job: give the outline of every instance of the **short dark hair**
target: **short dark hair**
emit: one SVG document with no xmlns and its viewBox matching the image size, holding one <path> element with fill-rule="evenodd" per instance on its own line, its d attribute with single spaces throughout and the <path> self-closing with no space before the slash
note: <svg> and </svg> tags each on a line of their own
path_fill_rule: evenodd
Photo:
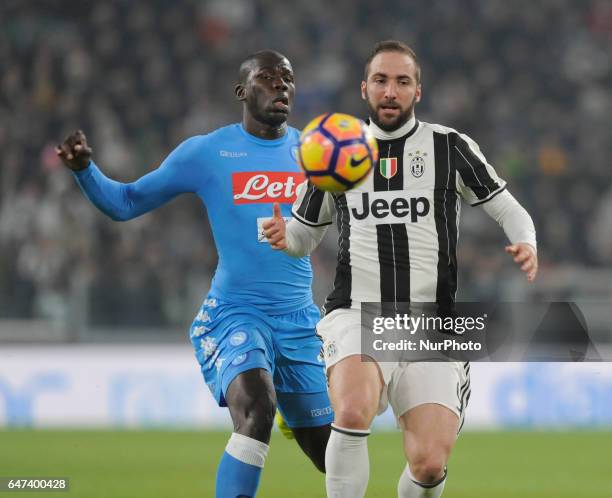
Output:
<svg viewBox="0 0 612 498">
<path fill-rule="evenodd" d="M 262 50 L 251 54 L 247 56 L 245 60 L 241 63 L 239 71 L 239 83 L 245 83 L 248 76 L 254 65 L 258 63 L 263 59 L 270 57 L 276 57 L 279 59 L 288 59 L 284 55 L 274 50 Z"/>
<path fill-rule="evenodd" d="M 377 43 L 374 47 L 365 64 L 364 79 L 367 81 L 370 65 L 375 56 L 383 52 L 397 52 L 405 54 L 411 57 L 415 61 L 417 83 L 420 83 L 421 79 L 421 68 L 414 50 L 406 44 L 397 40 L 385 40 Z"/>
</svg>

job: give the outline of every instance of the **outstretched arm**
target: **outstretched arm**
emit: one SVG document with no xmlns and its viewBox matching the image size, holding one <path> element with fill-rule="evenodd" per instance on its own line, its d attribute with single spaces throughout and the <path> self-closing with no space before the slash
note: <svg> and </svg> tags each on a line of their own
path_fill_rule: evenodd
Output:
<svg viewBox="0 0 612 498">
<path fill-rule="evenodd" d="M 279 203 L 274 203 L 273 208 L 273 217 L 262 225 L 265 235 L 273 249 L 280 250 L 293 257 L 302 257 L 311 253 L 320 243 L 327 230 L 327 226 L 312 227 L 304 224 L 294 219 L 287 224 L 281 214 Z"/>
<path fill-rule="evenodd" d="M 189 171 L 193 171 L 189 164 L 191 146 L 189 145 L 192 139 L 185 142 L 171 153 L 159 168 L 131 183 L 121 183 L 106 177 L 92 160 L 92 150 L 88 145 L 84 133 L 80 129 L 67 137 L 63 143 L 56 148 L 56 152 L 66 166 L 71 169 L 80 187 L 88 199 L 103 212 L 114 220 L 121 221 L 129 220 L 154 209 L 167 202 L 179 194 L 195 190 L 195 183 Z"/>
<path fill-rule="evenodd" d="M 520 265 L 520 269 L 527 274 L 527 278 L 530 283 L 535 280 L 538 269 L 537 247 L 535 227 L 529 214 L 511 194 L 506 190 L 482 205 L 483 209 L 500 224 L 512 244 L 504 248 L 508 254 L 512 255 L 515 262 Z"/>
</svg>

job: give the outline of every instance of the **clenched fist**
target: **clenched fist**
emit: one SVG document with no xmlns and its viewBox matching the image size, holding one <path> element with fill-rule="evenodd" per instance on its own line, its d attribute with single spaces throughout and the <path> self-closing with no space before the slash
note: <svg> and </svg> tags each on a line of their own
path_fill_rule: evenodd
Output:
<svg viewBox="0 0 612 498">
<path fill-rule="evenodd" d="M 64 164 L 73 171 L 78 171 L 86 168 L 88 165 L 92 155 L 92 150 L 88 145 L 85 135 L 82 130 L 77 130 L 66 137 L 66 138 L 62 144 L 56 147 L 56 152 Z"/>
</svg>

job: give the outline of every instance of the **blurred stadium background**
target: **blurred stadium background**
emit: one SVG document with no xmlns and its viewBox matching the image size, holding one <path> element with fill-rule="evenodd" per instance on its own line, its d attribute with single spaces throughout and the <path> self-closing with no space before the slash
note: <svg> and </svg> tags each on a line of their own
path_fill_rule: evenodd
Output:
<svg viewBox="0 0 612 498">
<path fill-rule="evenodd" d="M 217 259 L 204 210 L 196 198 L 180 198 L 160 210 L 125 224 L 112 222 L 88 204 L 52 148 L 73 128 L 85 130 L 101 168 L 117 180 L 131 181 L 154 167 L 183 139 L 241 119 L 232 91 L 240 61 L 251 51 L 270 47 L 285 53 L 294 64 L 298 96 L 291 124 L 299 128 L 318 113 L 333 110 L 364 116 L 359 90 L 364 60 L 375 41 L 394 37 L 413 45 L 422 63 L 424 98 L 417 108 L 417 118 L 454 127 L 472 136 L 537 224 L 541 272 L 537 284 L 528 286 L 503 251 L 504 233 L 479 209 L 464 208 L 459 256 L 461 299 L 612 301 L 612 126 L 612 3 L 606 0 L 458 1 L 447 0 L 368 2 L 361 0 L 274 2 L 269 0 L 85 1 L 78 2 L 2 0 L 0 8 L 0 428 L 0 476 L 51 472 L 81 480 L 78 496 L 195 496 L 211 489 L 217 455 L 225 442 L 212 430 L 228 430 L 228 416 L 215 407 L 200 377 L 187 338 L 187 329 L 209 285 Z M 612 479 L 601 464 L 610 448 L 612 420 L 612 369 L 609 364 L 474 364 L 473 393 L 465 432 L 453 462 L 457 485 L 451 479 L 445 497 L 612 497 Z M 97 449 L 95 433 L 38 433 L 41 428 L 183 429 L 200 431 L 189 437 L 174 436 L 193 453 L 162 445 L 159 467 L 148 474 L 136 463 L 163 433 L 134 435 L 110 432 L 99 461 L 83 459 L 73 450 L 82 443 Z M 321 304 L 334 274 L 336 237 L 330 233 L 313 258 L 315 299 Z M 140 469 L 130 481 L 162 476 L 156 484 L 128 492 L 96 474 L 101 461 L 105 472 L 118 472 L 108 463 L 132 448 L 122 467 Z M 398 446 L 389 461 L 394 474 L 373 474 L 372 497 L 391 493 L 402 462 Z M 309 493 L 272 491 L 274 470 L 267 471 L 263 496 L 322 496 L 322 481 Z M 312 472 L 290 444 L 275 438 L 275 444 L 294 459 L 305 487 Z M 174 478 L 185 483 L 181 493 L 162 488 L 170 479 L 165 453 L 192 463 L 170 465 Z M 497 484 L 485 482 L 475 467 L 499 459 L 511 473 L 489 463 L 485 467 L 499 473 Z M 387 458 L 388 445 L 374 443 L 372 460 Z M 508 430 L 557 430 L 553 435 L 504 433 Z M 48 466 L 42 465 L 42 448 L 56 448 Z M 377 421 L 379 428 L 394 429 L 389 414 Z M 285 474 L 279 457 L 269 467 Z"/>
</svg>

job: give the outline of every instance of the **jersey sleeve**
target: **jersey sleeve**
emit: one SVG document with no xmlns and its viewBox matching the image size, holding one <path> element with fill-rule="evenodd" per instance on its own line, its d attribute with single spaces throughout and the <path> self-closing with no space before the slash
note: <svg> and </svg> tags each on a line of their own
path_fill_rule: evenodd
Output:
<svg viewBox="0 0 612 498">
<path fill-rule="evenodd" d="M 194 162 L 197 156 L 194 151 L 198 145 L 198 137 L 193 137 L 180 144 L 162 163 L 158 168 L 135 181 L 130 183 L 122 183 L 106 177 L 92 160 L 86 169 L 74 173 L 75 178 L 86 197 L 99 209 L 113 220 L 124 221 L 137 217 L 162 205 L 182 193 L 197 191 L 198 180 L 197 175 L 201 174 L 201 170 Z"/>
<path fill-rule="evenodd" d="M 305 181 L 301 187 L 297 198 L 292 208 L 292 213 L 295 219 L 306 225 L 315 227 L 333 224 L 334 200 L 331 193 L 322 191 L 318 189 L 313 185 Z"/>
<path fill-rule="evenodd" d="M 500 179 L 492 166 L 487 161 L 476 142 L 466 135 L 462 134 L 457 134 L 453 152 L 454 163 L 457 171 L 457 189 L 464 199 L 474 206 L 485 203 L 503 191 L 506 186 L 506 182 Z"/>
</svg>

